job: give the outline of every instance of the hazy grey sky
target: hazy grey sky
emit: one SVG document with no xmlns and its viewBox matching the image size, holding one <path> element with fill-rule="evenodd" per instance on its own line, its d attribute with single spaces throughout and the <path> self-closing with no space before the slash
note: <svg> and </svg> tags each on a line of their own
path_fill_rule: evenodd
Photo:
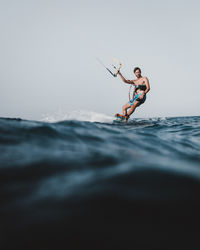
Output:
<svg viewBox="0 0 200 250">
<path fill-rule="evenodd" d="M 135 66 L 140 66 L 143 74 L 149 78 L 151 89 L 147 97 L 147 101 L 136 111 L 135 117 L 177 116 L 190 115 L 200 115 L 200 100 L 199 96 L 200 88 L 199 71 L 200 59 L 200 3 L 196 0 L 185 1 L 173 0 L 164 1 L 160 0 L 88 1 L 75 0 L 71 1 L 63 0 L 0 0 L 0 65 L 1 69 L 0 80 L 0 117 L 19 117 L 29 119 L 40 119 L 46 113 L 50 114 L 62 109 L 63 113 L 78 110 L 87 110 L 111 115 L 121 111 L 121 106 L 127 102 L 129 86 L 121 81 L 119 77 L 115 78 L 108 74 L 95 59 L 96 55 L 106 63 L 113 55 L 123 63 L 122 72 L 127 79 L 134 79 L 132 71 Z"/>
</svg>

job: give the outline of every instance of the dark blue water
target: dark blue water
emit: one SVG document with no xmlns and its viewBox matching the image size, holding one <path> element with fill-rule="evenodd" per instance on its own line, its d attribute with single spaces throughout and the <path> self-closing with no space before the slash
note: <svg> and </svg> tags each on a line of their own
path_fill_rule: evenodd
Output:
<svg viewBox="0 0 200 250">
<path fill-rule="evenodd" d="M 98 249 L 199 249 L 200 221 L 200 117 L 175 117 L 173 118 L 135 119 L 126 124 L 119 124 L 77 121 L 65 121 L 53 123 L 4 118 L 0 118 L 0 230 L 2 249 Z"/>
</svg>

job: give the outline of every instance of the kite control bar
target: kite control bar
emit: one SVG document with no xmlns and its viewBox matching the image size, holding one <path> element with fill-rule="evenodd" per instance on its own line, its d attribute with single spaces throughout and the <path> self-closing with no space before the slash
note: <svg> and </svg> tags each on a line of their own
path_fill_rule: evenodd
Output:
<svg viewBox="0 0 200 250">
<path fill-rule="evenodd" d="M 105 66 L 99 58 L 96 58 L 99 63 L 114 77 L 117 77 L 117 75 L 119 71 L 122 66 L 122 65 L 118 60 L 113 58 L 114 61 L 118 61 L 117 62 L 119 65 L 119 67 L 117 67 L 114 65 L 112 65 L 113 67 L 117 72 L 115 73 L 113 73 L 110 69 Z"/>
</svg>

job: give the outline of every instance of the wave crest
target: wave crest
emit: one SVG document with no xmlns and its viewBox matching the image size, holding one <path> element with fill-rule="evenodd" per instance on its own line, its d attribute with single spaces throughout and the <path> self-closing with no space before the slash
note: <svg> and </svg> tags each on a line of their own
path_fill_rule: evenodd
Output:
<svg viewBox="0 0 200 250">
<path fill-rule="evenodd" d="M 73 120 L 82 121 L 93 122 L 108 123 L 112 123 L 114 117 L 104 114 L 91 111 L 83 110 L 77 110 L 75 111 L 74 111 L 66 113 L 62 111 L 60 111 L 50 115 L 49 114 L 45 115 L 43 115 L 43 117 L 41 121 L 53 123 L 51 122 L 57 122 L 67 120 Z"/>
</svg>

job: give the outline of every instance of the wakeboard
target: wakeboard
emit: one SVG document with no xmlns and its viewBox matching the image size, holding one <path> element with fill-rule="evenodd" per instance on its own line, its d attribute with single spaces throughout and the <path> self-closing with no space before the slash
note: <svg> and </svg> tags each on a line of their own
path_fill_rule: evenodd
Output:
<svg viewBox="0 0 200 250">
<path fill-rule="evenodd" d="M 128 121 L 125 116 L 118 113 L 116 114 L 115 115 L 115 119 L 112 121 L 115 123 L 127 123 Z"/>
</svg>

